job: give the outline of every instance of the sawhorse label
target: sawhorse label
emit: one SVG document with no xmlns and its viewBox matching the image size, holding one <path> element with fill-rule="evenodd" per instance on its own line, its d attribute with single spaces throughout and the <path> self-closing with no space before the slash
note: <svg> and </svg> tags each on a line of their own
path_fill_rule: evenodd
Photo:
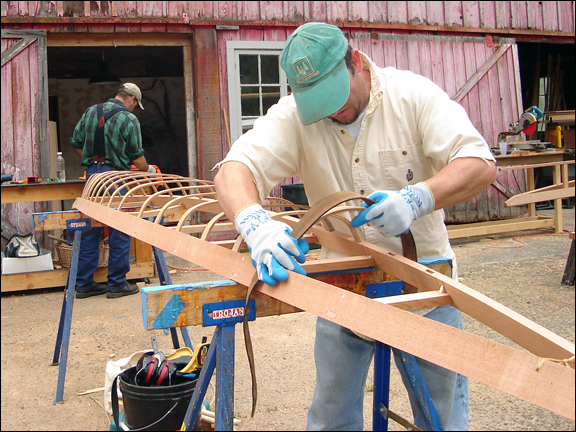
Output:
<svg viewBox="0 0 576 432">
<path fill-rule="evenodd" d="M 216 325 L 237 323 L 242 322 L 245 313 L 244 302 L 243 300 L 237 300 L 235 301 L 228 301 L 203 305 L 203 326 L 207 326 Z M 248 314 L 247 319 L 251 321 L 255 319 L 255 299 L 250 299 L 248 307 Z"/>
</svg>

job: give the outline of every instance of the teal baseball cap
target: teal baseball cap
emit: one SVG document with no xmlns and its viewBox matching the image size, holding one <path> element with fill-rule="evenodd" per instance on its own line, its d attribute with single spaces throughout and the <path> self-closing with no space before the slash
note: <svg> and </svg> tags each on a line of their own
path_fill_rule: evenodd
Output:
<svg viewBox="0 0 576 432">
<path fill-rule="evenodd" d="M 350 83 L 348 70 L 344 58 L 348 48 L 348 42 L 342 31 L 338 27 L 325 23 L 311 22 L 298 27 L 288 38 L 281 56 L 281 65 L 286 73 L 288 81 L 294 95 L 299 113 L 304 124 L 308 125 L 327 117 L 342 108 L 348 99 L 350 90 Z"/>
</svg>

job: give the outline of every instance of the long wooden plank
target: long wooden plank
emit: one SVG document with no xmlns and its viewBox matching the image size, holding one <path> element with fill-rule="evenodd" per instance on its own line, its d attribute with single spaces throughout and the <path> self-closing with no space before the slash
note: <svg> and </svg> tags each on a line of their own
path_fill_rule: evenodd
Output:
<svg viewBox="0 0 576 432">
<path fill-rule="evenodd" d="M 1 292 L 8 292 L 39 289 L 41 288 L 62 287 L 66 286 L 68 275 L 68 268 L 62 268 L 49 271 L 9 274 L 1 276 Z M 153 277 L 156 275 L 154 262 L 145 262 L 141 263 L 131 263 L 130 270 L 126 275 L 127 279 L 139 279 L 149 277 Z M 99 267 L 94 274 L 94 280 L 99 283 L 107 281 L 107 267 Z"/>
<path fill-rule="evenodd" d="M 292 272 L 287 281 L 274 288 L 263 284 L 259 291 L 272 297 L 429 361 L 516 396 L 574 420 L 574 369 L 548 361 L 537 371 L 539 356 L 511 348 L 369 299 L 353 293 L 345 292 L 333 286 Z M 249 257 L 143 220 L 136 220 L 131 216 L 80 198 L 76 200 L 74 206 L 84 213 L 132 236 L 245 285 L 249 285 L 254 273 Z M 484 300 L 490 300 L 482 309 L 489 311 L 498 305 L 494 313 L 498 318 L 512 311 L 462 285 L 431 270 L 427 272 L 418 267 L 412 267 L 405 258 L 387 252 L 368 244 L 358 244 L 354 249 L 360 249 L 359 255 L 365 255 L 368 250 L 376 262 L 402 271 L 389 273 L 408 277 L 402 279 L 416 286 L 426 283 L 438 289 L 438 277 L 458 309 L 468 301 L 482 306 Z M 507 320 L 516 330 L 539 338 L 543 345 L 549 346 L 547 357 L 566 358 L 574 354 L 574 345 L 524 318 L 517 314 Z M 325 232 L 325 239 L 335 238 L 334 243 L 346 244 L 346 236 Z M 316 234 L 320 239 L 321 229 Z"/>
<path fill-rule="evenodd" d="M 346 249 L 351 246 L 363 248 L 363 254 L 372 256 L 378 268 L 393 276 L 425 291 L 439 290 L 443 286 L 445 291 L 451 296 L 454 305 L 463 312 L 492 328 L 529 351 L 542 357 L 555 358 L 569 358 L 575 354 L 575 346 L 570 342 L 495 301 L 452 279 L 420 264 L 366 242 L 355 244 L 350 237 L 337 232 L 329 233 L 320 228 L 315 227 L 314 232 L 323 245 L 342 253 L 346 253 Z"/>
<path fill-rule="evenodd" d="M 515 206 L 558 199 L 562 199 L 575 196 L 575 187 L 563 187 L 561 188 L 554 189 L 547 191 L 532 191 L 516 195 L 504 202 L 506 207 Z"/>
<path fill-rule="evenodd" d="M 574 160 L 568 161 L 561 161 L 541 163 L 534 163 L 523 165 L 519 165 L 500 167 L 497 169 L 500 171 L 516 170 L 520 169 L 535 168 L 548 167 L 552 166 L 567 165 L 573 164 L 576 162 Z"/>
<path fill-rule="evenodd" d="M 531 229 L 539 229 L 554 226 L 555 222 L 554 218 L 542 217 L 530 217 L 526 218 L 522 218 L 508 219 L 501 221 L 480 222 L 476 223 L 460 225 L 452 225 L 447 227 L 450 240 L 451 239 L 473 236 L 484 235 Z"/>
</svg>

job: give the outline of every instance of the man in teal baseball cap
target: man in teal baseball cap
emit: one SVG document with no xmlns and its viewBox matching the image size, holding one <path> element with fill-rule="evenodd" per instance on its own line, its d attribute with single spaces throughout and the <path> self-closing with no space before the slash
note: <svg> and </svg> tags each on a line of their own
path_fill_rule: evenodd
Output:
<svg viewBox="0 0 576 432">
<path fill-rule="evenodd" d="M 311 206 L 339 191 L 353 191 L 376 202 L 345 222 L 336 218 L 330 220 L 333 229 L 347 236 L 354 227 L 361 239 L 397 254 L 404 253 L 399 235 L 410 229 L 414 238 L 419 259 L 442 257 L 455 259 L 441 209 L 470 200 L 496 180 L 495 161 L 486 142 L 470 121 L 465 110 L 429 79 L 411 72 L 379 67 L 365 54 L 353 48 L 339 28 L 325 23 L 307 23 L 296 29 L 286 42 L 280 61 L 293 94 L 282 98 L 254 123 L 254 127 L 236 140 L 225 159 L 219 163 L 215 183 L 220 205 L 248 246 L 259 279 L 270 286 L 288 279 L 291 271 L 303 274 L 308 246 L 305 240 L 295 241 L 287 224 L 271 217 L 262 205 L 271 190 L 286 179 L 299 175 Z M 367 375 L 374 352 L 374 343 L 319 315 L 317 319 L 314 352 L 316 371 L 316 387 L 308 415 L 307 430 L 363 430 L 363 402 Z M 444 430 L 466 430 L 468 426 L 468 378 L 433 364 L 416 359 Z M 458 328 L 462 327 L 461 312 L 450 305 L 413 311 L 427 318 Z M 416 426 L 424 430 L 432 429 L 412 388 L 407 385 Z M 341 258 L 343 253 L 322 246 L 322 259 Z M 398 367 L 404 383 L 411 382 L 403 367 Z M 394 352 L 396 364 L 403 365 L 400 353 Z"/>
</svg>

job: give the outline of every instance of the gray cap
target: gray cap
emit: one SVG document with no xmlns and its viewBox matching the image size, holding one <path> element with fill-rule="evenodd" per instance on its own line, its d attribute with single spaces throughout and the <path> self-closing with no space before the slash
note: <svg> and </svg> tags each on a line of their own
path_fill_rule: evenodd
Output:
<svg viewBox="0 0 576 432">
<path fill-rule="evenodd" d="M 120 88 L 119 90 L 123 91 L 130 95 L 135 97 L 141 109 L 144 110 L 144 108 L 142 104 L 142 95 L 140 90 L 138 86 L 132 83 L 124 83 Z"/>
</svg>

